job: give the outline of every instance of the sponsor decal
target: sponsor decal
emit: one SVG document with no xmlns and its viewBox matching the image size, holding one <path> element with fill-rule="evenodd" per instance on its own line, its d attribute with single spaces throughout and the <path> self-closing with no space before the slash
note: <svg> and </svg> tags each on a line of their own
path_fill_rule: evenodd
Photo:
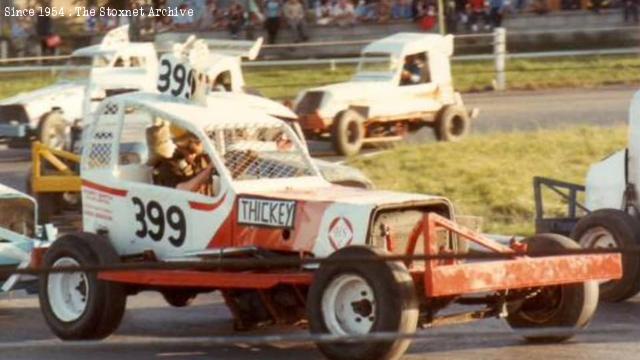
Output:
<svg viewBox="0 0 640 360">
<path fill-rule="evenodd" d="M 252 198 L 244 198 L 240 197 L 238 205 L 238 224 L 272 227 L 292 229 L 294 224 L 296 209 L 296 201 L 271 200 Z"/>
<path fill-rule="evenodd" d="M 344 217 L 337 217 L 330 223 L 329 228 L 328 234 L 330 242 L 332 246 L 335 250 L 348 246 L 352 242 L 354 234 L 352 225 L 348 219 Z"/>
</svg>

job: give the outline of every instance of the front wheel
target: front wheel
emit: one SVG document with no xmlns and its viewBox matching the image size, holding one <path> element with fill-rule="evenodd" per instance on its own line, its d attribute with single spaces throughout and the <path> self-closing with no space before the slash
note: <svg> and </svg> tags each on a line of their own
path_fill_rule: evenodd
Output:
<svg viewBox="0 0 640 360">
<path fill-rule="evenodd" d="M 345 262 L 332 262 L 321 265 L 315 276 L 307 297 L 307 313 L 311 332 L 315 334 L 329 334 L 339 336 L 355 336 L 383 332 L 390 332 L 404 334 L 415 332 L 418 318 L 418 302 L 412 277 L 402 262 L 349 262 L 349 259 L 367 257 L 375 258 L 387 254 L 383 251 L 367 247 L 348 247 L 335 252 L 330 258 L 336 260 L 345 260 Z M 376 342 L 347 342 L 317 343 L 319 350 L 331 360 L 397 359 L 407 350 L 411 339 L 399 338 Z"/>
<path fill-rule="evenodd" d="M 439 141 L 444 141 L 453 142 L 458 141 L 465 137 L 469 132 L 471 123 L 469 115 L 464 107 L 456 105 L 445 106 L 438 116 L 434 125 L 434 129 L 436 137 Z"/>
<path fill-rule="evenodd" d="M 64 340 L 80 340 L 101 339 L 110 335 L 118 326 L 124 314 L 126 301 L 126 294 L 124 289 L 121 285 L 99 280 L 96 273 L 78 272 L 51 273 L 42 275 L 39 284 L 39 297 L 40 307 L 48 326 L 60 338 Z M 90 234 L 83 233 L 66 235 L 55 241 L 48 250 L 44 258 L 44 267 L 92 266 L 107 265 L 119 262 L 119 258 L 113 248 L 106 239 Z"/>
<path fill-rule="evenodd" d="M 508 323 L 514 330 L 519 331 L 526 340 L 533 342 L 562 342 L 574 336 L 577 331 L 587 326 L 595 313 L 598 301 L 598 284 L 594 281 L 588 281 L 582 283 L 543 287 L 531 291 L 524 299 L 508 304 L 508 315 L 506 319 Z M 556 234 L 540 234 L 524 240 L 530 252 L 549 252 L 581 248 L 570 239 Z"/>
<path fill-rule="evenodd" d="M 363 116 L 354 110 L 350 109 L 339 114 L 333 123 L 331 136 L 334 148 L 338 154 L 345 156 L 352 156 L 358 154 L 362 147 L 366 133 L 364 123 L 366 120 Z"/>
</svg>

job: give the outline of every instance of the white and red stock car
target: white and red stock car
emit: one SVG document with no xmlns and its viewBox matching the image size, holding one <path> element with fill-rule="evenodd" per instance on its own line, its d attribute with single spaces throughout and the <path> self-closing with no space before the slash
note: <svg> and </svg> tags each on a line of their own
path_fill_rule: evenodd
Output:
<svg viewBox="0 0 640 360">
<path fill-rule="evenodd" d="M 621 267 L 619 254 L 528 257 L 514 253 L 526 245 L 503 246 L 455 224 L 452 204 L 444 197 L 344 187 L 327 182 L 320 174 L 294 130 L 283 121 L 247 107 L 211 100 L 204 106 L 162 94 L 133 93 L 107 98 L 98 108 L 96 118 L 85 137 L 81 167 L 84 232 L 66 234 L 35 255 L 44 260 L 31 266 L 111 266 L 125 263 L 156 267 L 138 271 L 113 270 L 50 273 L 41 277 L 39 293 L 42 311 L 51 330 L 62 339 L 101 339 L 115 332 L 122 318 L 127 296 L 143 290 L 159 290 L 172 305 L 184 306 L 200 292 L 220 291 L 233 315 L 238 329 L 266 323 L 295 324 L 307 319 L 312 333 L 354 337 L 375 333 L 414 333 L 417 326 L 444 324 L 476 318 L 503 316 L 515 329 L 554 326 L 555 333 L 527 332 L 525 337 L 562 341 L 589 323 L 597 303 L 597 280 L 620 278 Z M 119 143 L 135 141 L 146 147 L 147 127 L 162 123 L 187 131 L 199 139 L 214 168 L 210 180 L 211 196 L 153 184 L 152 169 L 145 162 L 120 164 Z M 389 359 L 401 357 L 411 341 L 404 336 L 394 340 L 317 343 L 321 351 L 330 359 Z M 384 255 L 465 253 L 468 241 L 511 257 L 493 261 L 428 260 L 378 261 Z M 532 250 L 555 251 L 576 246 L 571 240 L 554 235 L 539 235 L 525 242 Z M 197 268 L 211 259 L 221 264 L 228 260 L 284 260 L 269 267 L 246 264 L 240 267 Z M 439 316 L 437 311 L 454 302 L 465 304 L 485 304 L 487 308 L 460 316 Z M 295 263 L 327 257 L 332 261 L 319 264 Z M 170 268 L 175 262 L 194 264 L 190 269 Z"/>
</svg>

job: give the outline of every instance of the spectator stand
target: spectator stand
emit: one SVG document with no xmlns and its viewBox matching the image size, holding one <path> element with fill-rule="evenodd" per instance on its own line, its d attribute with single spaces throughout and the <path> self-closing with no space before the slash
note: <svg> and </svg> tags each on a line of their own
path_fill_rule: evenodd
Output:
<svg viewBox="0 0 640 360">
<path fill-rule="evenodd" d="M 267 59 L 353 56 L 359 52 L 362 44 L 316 47 L 308 47 L 293 45 L 308 38 L 310 42 L 364 41 L 380 38 L 393 33 L 423 31 L 429 25 L 406 18 L 411 14 L 416 14 L 432 26 L 429 31 L 437 31 L 437 21 L 432 19 L 435 0 L 376 0 L 353 0 L 356 23 L 323 21 L 316 10 L 317 0 L 301 0 L 306 10 L 306 21 L 303 36 L 286 26 L 283 18 L 274 46 L 266 46 L 261 56 Z M 506 7 L 503 25 L 509 32 L 509 51 L 536 51 L 559 50 L 569 47 L 578 49 L 623 47 L 637 44 L 640 39 L 640 32 L 624 30 L 591 33 L 590 29 L 615 28 L 625 24 L 621 9 L 604 9 L 597 13 L 585 10 L 569 11 L 546 11 L 554 9 L 586 8 L 595 0 L 512 0 Z M 264 14 L 263 0 L 158 0 L 165 5 L 194 8 L 194 14 L 192 18 L 178 20 L 179 26 L 175 26 L 170 19 L 161 21 L 147 19 L 140 24 L 142 35 L 140 41 L 155 41 L 160 46 L 170 42 L 181 41 L 194 32 L 198 37 L 219 39 L 236 38 L 254 38 L 265 35 L 263 23 Z M 98 42 L 101 36 L 108 28 L 128 19 L 111 19 L 112 24 L 106 23 L 101 19 L 92 19 L 92 28 L 79 31 L 77 27 L 87 27 L 91 24 L 82 24 L 72 28 L 61 24 L 60 19 L 56 19 L 59 33 L 63 40 L 59 53 L 69 53 L 72 49 Z M 471 37 L 457 39 L 456 44 L 456 54 L 484 53 L 491 50 L 490 45 Z M 457 21 L 470 21 L 466 15 L 461 18 L 449 19 L 447 28 L 457 30 L 457 34 L 472 31 L 466 24 Z M 228 15 L 234 5 L 239 6 L 243 14 L 240 24 L 231 24 Z M 15 42 L 12 38 L 8 56 L 17 56 L 22 54 L 15 51 Z M 22 56 L 34 56 L 39 55 L 28 47 Z M 444 0 L 446 6 L 454 6 L 451 11 L 455 11 L 456 0 Z M 479 33 L 491 31 L 490 27 L 480 26 L 476 29 Z M 543 3 L 545 11 L 539 11 L 538 5 Z M 471 0 L 458 0 L 463 6 Z M 336 14 L 331 10 L 328 16 L 332 18 Z M 408 11 L 408 4 L 412 4 L 412 12 Z M 519 6 L 526 12 L 518 13 Z"/>
</svg>

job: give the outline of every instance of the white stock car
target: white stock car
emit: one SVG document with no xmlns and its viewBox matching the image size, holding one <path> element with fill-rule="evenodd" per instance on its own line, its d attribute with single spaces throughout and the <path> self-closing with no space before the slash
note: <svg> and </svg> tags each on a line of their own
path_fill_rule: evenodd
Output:
<svg viewBox="0 0 640 360">
<path fill-rule="evenodd" d="M 400 140 L 406 135 L 425 126 L 432 126 L 437 138 L 442 141 L 455 141 L 466 135 L 469 130 L 471 120 L 477 116 L 478 110 L 467 111 L 459 93 L 454 91 L 449 60 L 453 51 L 453 35 L 444 36 L 433 34 L 399 33 L 371 43 L 363 49 L 356 75 L 348 82 L 329 85 L 303 91 L 296 98 L 294 106 L 303 130 L 309 139 L 330 136 L 336 151 L 344 156 L 358 153 L 364 143 L 380 142 Z"/>
<path fill-rule="evenodd" d="M 155 85 L 157 70 L 157 56 L 153 43 L 133 43 L 128 41 L 128 25 L 113 30 L 107 34 L 100 44 L 75 50 L 56 84 L 34 91 L 20 94 L 0 101 L 0 138 L 11 145 L 22 146 L 34 137 L 46 145 L 56 149 L 70 148 L 72 140 L 71 129 L 74 125 L 81 125 L 84 118 L 98 102 L 113 92 L 125 90 L 152 90 Z"/>
<path fill-rule="evenodd" d="M 488 307 L 463 319 L 498 316 L 508 310 L 507 321 L 515 328 L 552 325 L 559 332 L 550 339 L 548 333 L 528 332 L 526 338 L 562 341 L 572 336 L 575 330 L 585 326 L 594 313 L 597 284 L 589 280 L 614 278 L 620 275 L 620 260 L 617 254 L 583 256 L 513 257 L 507 260 L 467 263 L 433 261 L 426 264 L 374 261 L 384 254 L 412 254 L 419 248 L 427 254 L 450 253 L 461 249 L 462 237 L 445 233 L 448 229 L 480 243 L 492 251 L 511 253 L 516 250 L 494 243 L 470 231 L 456 228 L 452 204 L 442 197 L 405 193 L 359 189 L 331 184 L 321 176 L 300 139 L 286 123 L 263 112 L 218 100 L 218 104 L 197 105 L 165 94 L 131 93 L 108 98 L 97 108 L 96 119 L 85 138 L 81 167 L 84 231 L 66 234 L 55 241 L 34 267 L 137 265 L 157 266 L 153 269 L 130 271 L 114 269 L 92 273 L 82 271 L 42 274 L 39 285 L 40 305 L 47 324 L 58 337 L 68 340 L 104 339 L 117 329 L 125 311 L 127 295 L 146 290 L 160 291 L 172 306 L 185 306 L 199 293 L 219 290 L 234 317 L 238 329 L 261 323 L 295 324 L 306 318 L 313 333 L 340 336 L 361 336 L 375 332 L 414 333 L 418 324 L 427 326 L 439 319 L 434 314 L 464 294 L 495 292 L 485 300 Z M 213 191 L 206 195 L 154 183 L 154 168 L 143 162 L 120 164 L 121 143 L 137 139 L 145 146 L 148 126 L 167 123 L 190 133 L 199 139 L 214 169 L 206 181 Z M 399 359 L 411 341 L 402 337 L 382 342 L 318 343 L 319 349 L 332 360 Z M 197 268 L 207 260 L 219 266 L 229 259 L 265 259 L 295 261 L 330 256 L 336 263 L 297 266 L 286 263 L 269 267 Z M 546 250 L 573 245 L 568 239 L 540 236 L 529 241 L 530 246 Z M 177 262 L 191 266 L 187 269 L 157 268 Z M 553 301 L 541 302 L 537 297 L 550 296 Z M 421 233 L 425 243 L 416 243 Z M 452 321 L 444 314 L 443 323 Z"/>
</svg>

